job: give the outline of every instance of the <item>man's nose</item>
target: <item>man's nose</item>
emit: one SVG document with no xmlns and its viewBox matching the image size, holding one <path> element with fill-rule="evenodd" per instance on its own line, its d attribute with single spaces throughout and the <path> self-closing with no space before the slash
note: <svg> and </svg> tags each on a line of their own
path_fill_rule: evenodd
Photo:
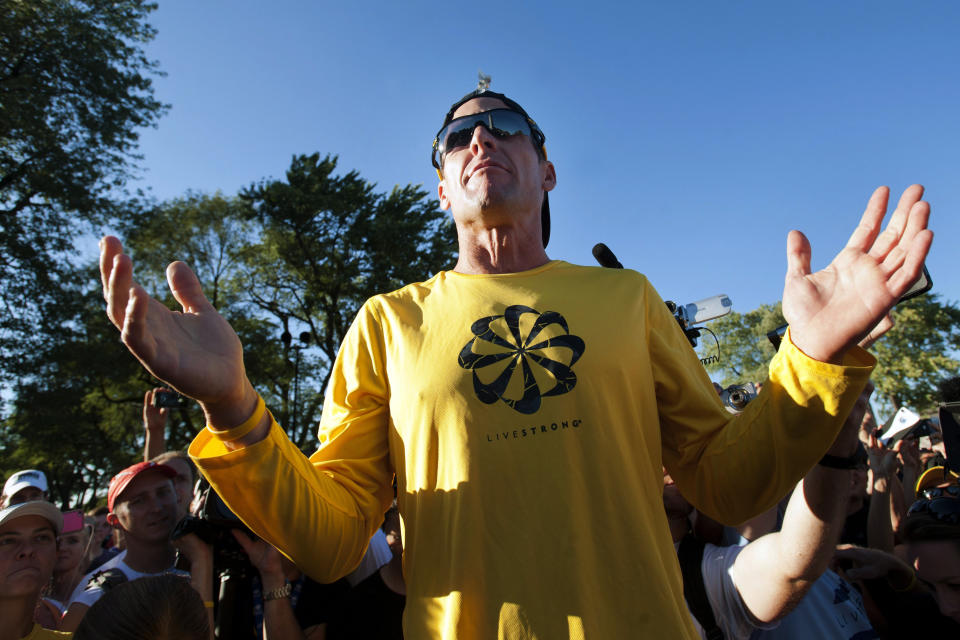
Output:
<svg viewBox="0 0 960 640">
<path fill-rule="evenodd" d="M 472 153 L 476 154 L 480 152 L 481 148 L 486 149 L 492 149 L 496 147 L 497 139 L 484 124 L 477 124 L 474 128 L 470 147 Z"/>
</svg>

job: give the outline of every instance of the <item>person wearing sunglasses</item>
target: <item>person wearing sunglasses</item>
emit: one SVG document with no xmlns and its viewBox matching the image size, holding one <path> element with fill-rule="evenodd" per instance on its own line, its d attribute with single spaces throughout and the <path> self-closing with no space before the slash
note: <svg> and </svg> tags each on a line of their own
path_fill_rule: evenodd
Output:
<svg viewBox="0 0 960 640">
<path fill-rule="evenodd" d="M 937 637 L 957 637 L 960 632 L 960 485 L 949 481 L 920 491 L 920 498 L 912 504 L 901 524 L 899 534 L 903 542 L 895 555 L 875 549 L 843 547 L 836 553 L 838 560 L 852 564 L 846 574 L 852 579 L 864 579 L 866 589 L 877 605 L 874 611 L 881 612 L 885 618 L 881 623 L 891 637 L 919 637 L 931 634 Z"/>
<path fill-rule="evenodd" d="M 661 463 L 691 503 L 721 522 L 739 522 L 775 504 L 825 453 L 869 376 L 874 360 L 856 346 L 918 276 L 932 237 L 926 226 L 929 210 L 919 186 L 907 188 L 886 230 L 880 233 L 889 193 L 877 189 L 848 245 L 825 271 L 810 273 L 810 246 L 800 232 L 790 233 L 783 308 L 790 326 L 761 395 L 737 418 L 726 412 L 683 333 L 650 283 L 636 271 L 577 266 L 548 256 L 550 210 L 547 194 L 557 186 L 557 169 L 547 157 L 543 130 L 516 101 L 491 91 L 476 91 L 450 107 L 430 149 L 441 207 L 450 210 L 458 232 L 459 256 L 453 269 L 366 302 L 348 332 L 330 374 L 319 434 L 320 448 L 308 459 L 291 444 L 245 376 L 239 339 L 203 295 L 195 275 L 182 262 L 171 265 L 167 277 L 184 313 L 172 313 L 135 283 L 131 261 L 116 237 L 101 241 L 101 269 L 108 315 L 128 347 L 155 377 L 202 404 L 208 423 L 188 450 L 234 513 L 316 580 L 331 582 L 353 569 L 392 498 L 395 475 L 403 529 L 405 584 L 404 636 L 459 638 L 696 637 L 683 602 L 680 575 L 661 502 Z M 641 197 L 639 185 L 624 185 L 624 197 Z"/>
</svg>

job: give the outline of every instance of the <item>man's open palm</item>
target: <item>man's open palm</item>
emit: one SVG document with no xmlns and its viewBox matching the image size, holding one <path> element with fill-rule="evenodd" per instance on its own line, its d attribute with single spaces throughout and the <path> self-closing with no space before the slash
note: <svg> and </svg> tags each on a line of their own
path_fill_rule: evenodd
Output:
<svg viewBox="0 0 960 640">
<path fill-rule="evenodd" d="M 195 274 L 182 262 L 172 263 L 167 270 L 167 281 L 174 296 L 183 308 L 181 312 L 174 311 L 149 296 L 144 289 L 133 281 L 131 260 L 124 252 L 120 240 L 106 236 L 101 242 L 100 268 L 108 317 L 121 332 L 121 340 L 148 371 L 183 394 L 210 405 L 243 402 L 246 380 L 242 357 L 242 346 L 234 331 L 204 296 Z"/>
<path fill-rule="evenodd" d="M 860 221 L 845 247 L 826 268 L 812 274 L 810 270 L 811 249 L 807 238 L 797 230 L 789 233 L 787 250 L 788 265 L 783 296 L 783 313 L 791 328 L 791 336 L 795 345 L 811 357 L 826 362 L 838 362 L 845 351 L 866 336 L 919 277 L 933 237 L 932 232 L 926 228 L 930 210 L 928 203 L 922 201 L 923 186 L 913 185 L 905 190 L 886 228 L 880 232 L 886 210 L 890 191 L 884 186 L 874 192 Z"/>
</svg>

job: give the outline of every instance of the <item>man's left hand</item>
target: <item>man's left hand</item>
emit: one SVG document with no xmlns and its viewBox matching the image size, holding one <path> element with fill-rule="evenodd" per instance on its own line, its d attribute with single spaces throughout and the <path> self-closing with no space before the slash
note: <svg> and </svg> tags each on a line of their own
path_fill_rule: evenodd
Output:
<svg viewBox="0 0 960 640">
<path fill-rule="evenodd" d="M 881 226 L 888 205 L 889 189 L 881 186 L 874 192 L 858 225 L 845 247 L 826 268 L 813 274 L 810 269 L 811 249 L 808 239 L 799 231 L 790 231 L 787 250 L 788 264 L 783 297 L 783 313 L 791 328 L 791 340 L 800 350 L 815 360 L 839 364 L 847 350 L 865 338 L 919 277 L 933 237 L 927 226 L 930 205 L 922 200 L 923 186 L 913 185 L 905 190 L 886 228 L 881 233 Z"/>
</svg>

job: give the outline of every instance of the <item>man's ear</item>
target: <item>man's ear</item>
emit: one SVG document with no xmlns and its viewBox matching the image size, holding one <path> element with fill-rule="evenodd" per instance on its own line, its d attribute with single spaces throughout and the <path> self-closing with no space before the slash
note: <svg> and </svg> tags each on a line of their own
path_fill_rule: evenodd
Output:
<svg viewBox="0 0 960 640">
<path fill-rule="evenodd" d="M 106 522 L 114 528 L 119 530 L 120 526 L 120 522 L 117 516 L 113 513 L 108 513 L 106 517 Z"/>
<path fill-rule="evenodd" d="M 552 162 L 548 161 L 544 161 L 544 176 L 542 184 L 542 189 L 545 191 L 550 191 L 554 189 L 557 181 L 555 168 Z"/>
<path fill-rule="evenodd" d="M 440 204 L 441 209 L 446 210 L 450 209 L 450 202 L 448 198 L 445 193 L 445 187 L 444 182 L 442 179 L 438 184 L 438 197 Z"/>
</svg>

